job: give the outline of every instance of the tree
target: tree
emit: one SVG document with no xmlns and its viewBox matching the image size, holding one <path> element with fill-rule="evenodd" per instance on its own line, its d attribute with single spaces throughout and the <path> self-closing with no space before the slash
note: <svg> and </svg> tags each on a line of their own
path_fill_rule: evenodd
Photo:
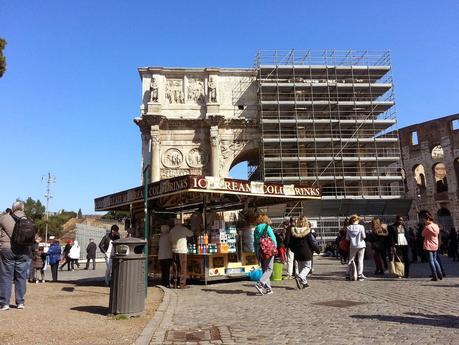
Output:
<svg viewBox="0 0 459 345">
<path fill-rule="evenodd" d="M 129 211 L 110 211 L 101 217 L 102 219 L 115 220 L 122 221 L 126 218 L 129 217 L 130 213 Z"/>
<path fill-rule="evenodd" d="M 83 217 L 82 211 L 81 208 L 78 210 L 78 214 L 77 217 L 78 219 L 82 219 Z"/>
<path fill-rule="evenodd" d="M 34 220 L 35 221 L 39 219 L 42 219 L 45 214 L 45 207 L 40 201 L 40 200 L 35 201 L 30 197 L 28 197 L 24 203 L 24 211 L 28 217 Z M 20 201 L 22 200 L 17 200 Z"/>
<path fill-rule="evenodd" d="M 3 56 L 3 51 L 7 43 L 4 39 L 0 38 L 0 78 L 1 78 L 6 70 L 6 59 L 4 55 Z"/>
</svg>

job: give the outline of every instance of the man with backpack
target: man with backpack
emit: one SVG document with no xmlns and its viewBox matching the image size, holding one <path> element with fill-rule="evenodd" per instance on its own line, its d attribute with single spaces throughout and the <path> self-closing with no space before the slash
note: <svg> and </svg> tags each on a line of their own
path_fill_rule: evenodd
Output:
<svg viewBox="0 0 459 345">
<path fill-rule="evenodd" d="M 31 251 L 30 246 L 33 244 L 37 230 L 33 221 L 27 218 L 24 212 L 24 204 L 18 201 L 13 204 L 11 213 L 4 213 L 0 214 L 0 311 L 10 310 L 9 304 L 11 296 L 13 280 L 15 284 L 15 296 L 17 309 L 24 309 L 24 297 L 26 293 L 27 281 L 27 271 L 29 267 Z"/>
</svg>

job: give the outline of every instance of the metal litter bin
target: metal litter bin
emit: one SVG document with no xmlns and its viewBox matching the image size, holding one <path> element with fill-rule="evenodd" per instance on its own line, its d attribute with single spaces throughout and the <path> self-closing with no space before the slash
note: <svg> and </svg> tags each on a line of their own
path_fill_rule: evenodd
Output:
<svg viewBox="0 0 459 345">
<path fill-rule="evenodd" d="M 146 244 L 146 240 L 135 238 L 126 238 L 113 241 L 114 250 L 114 254 L 112 258 L 112 270 L 110 286 L 110 291 L 109 310 L 110 314 L 124 314 L 137 315 L 144 312 L 145 304 L 145 276 L 146 262 L 144 252 L 144 248 Z"/>
</svg>

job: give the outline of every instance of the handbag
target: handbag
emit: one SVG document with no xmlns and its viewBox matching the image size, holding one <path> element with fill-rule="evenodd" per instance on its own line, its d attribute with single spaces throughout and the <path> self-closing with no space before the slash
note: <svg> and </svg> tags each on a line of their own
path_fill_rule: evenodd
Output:
<svg viewBox="0 0 459 345">
<path fill-rule="evenodd" d="M 400 259 L 396 252 L 394 252 L 394 254 L 393 258 L 389 263 L 388 265 L 389 271 L 390 274 L 397 277 L 403 277 L 405 272 L 405 268 L 404 264 Z M 394 260 L 397 259 L 398 261 Z"/>
<path fill-rule="evenodd" d="M 338 246 L 341 251 L 345 252 L 349 252 L 350 248 L 350 241 L 344 238 L 340 240 Z"/>
</svg>

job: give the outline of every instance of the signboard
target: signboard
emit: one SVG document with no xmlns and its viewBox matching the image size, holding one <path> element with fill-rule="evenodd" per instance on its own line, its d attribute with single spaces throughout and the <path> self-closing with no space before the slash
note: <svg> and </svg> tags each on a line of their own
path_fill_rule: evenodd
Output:
<svg viewBox="0 0 459 345">
<path fill-rule="evenodd" d="M 148 187 L 148 199 L 153 199 L 184 191 L 190 191 L 214 193 L 223 193 L 264 196 L 307 199 L 310 198 L 317 199 L 321 197 L 321 188 L 317 186 L 301 186 L 276 184 L 244 180 L 240 180 L 207 176 L 186 175 L 151 183 Z M 144 195 L 144 189 L 142 186 L 132 189 L 109 195 L 95 199 L 95 210 L 98 211 L 143 201 Z"/>
</svg>

